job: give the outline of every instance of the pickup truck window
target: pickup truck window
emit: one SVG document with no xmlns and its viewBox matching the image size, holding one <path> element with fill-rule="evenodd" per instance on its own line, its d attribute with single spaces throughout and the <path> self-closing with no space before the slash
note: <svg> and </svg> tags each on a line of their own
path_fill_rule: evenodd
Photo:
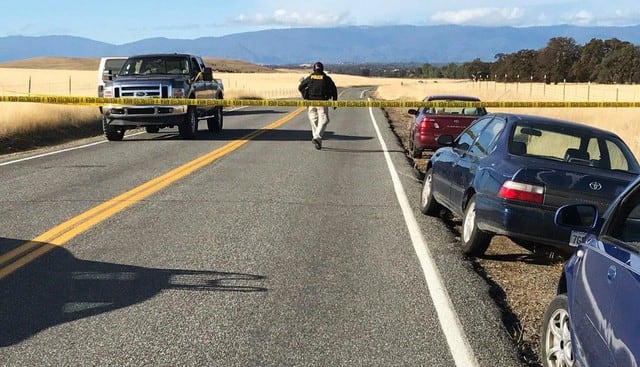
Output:
<svg viewBox="0 0 640 367">
<path fill-rule="evenodd" d="M 121 74 L 127 76 L 160 74 L 183 75 L 188 75 L 192 72 L 192 68 L 188 58 L 180 57 L 141 57 L 139 58 L 131 58 L 127 60 L 123 66 Z"/>
</svg>

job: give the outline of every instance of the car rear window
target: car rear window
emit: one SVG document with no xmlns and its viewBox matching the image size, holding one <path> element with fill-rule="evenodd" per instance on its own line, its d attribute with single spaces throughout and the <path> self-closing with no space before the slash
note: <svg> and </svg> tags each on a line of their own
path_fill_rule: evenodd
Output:
<svg viewBox="0 0 640 367">
<path fill-rule="evenodd" d="M 560 128 L 548 126 L 539 126 L 528 124 L 518 124 L 514 130 L 510 140 L 509 149 L 510 154 L 531 156 L 574 164 L 610 170 L 618 170 L 638 173 L 638 165 L 628 148 L 619 140 L 593 132 L 568 128 Z"/>
<path fill-rule="evenodd" d="M 435 114 L 454 115 L 477 116 L 482 116 L 486 114 L 486 110 L 482 107 L 433 107 L 425 109 L 425 113 L 430 114 Z M 436 101 L 429 101 L 432 102 L 470 102 L 468 101 L 438 100 Z"/>
</svg>

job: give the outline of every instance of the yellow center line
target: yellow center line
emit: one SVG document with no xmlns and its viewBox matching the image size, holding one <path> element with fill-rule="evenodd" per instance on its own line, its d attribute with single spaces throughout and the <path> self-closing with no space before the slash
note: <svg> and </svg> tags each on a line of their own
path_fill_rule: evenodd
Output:
<svg viewBox="0 0 640 367">
<path fill-rule="evenodd" d="M 298 108 L 297 110 L 278 120 L 237 140 L 231 142 L 211 152 L 193 160 L 145 183 L 92 208 L 85 212 L 62 223 L 18 247 L 0 256 L 0 279 L 3 278 L 42 255 L 58 246 L 62 246 L 71 239 L 99 223 L 132 205 L 142 200 L 199 169 L 236 150 L 249 141 L 265 132 L 276 128 L 289 121 L 302 112 L 305 108 Z"/>
</svg>

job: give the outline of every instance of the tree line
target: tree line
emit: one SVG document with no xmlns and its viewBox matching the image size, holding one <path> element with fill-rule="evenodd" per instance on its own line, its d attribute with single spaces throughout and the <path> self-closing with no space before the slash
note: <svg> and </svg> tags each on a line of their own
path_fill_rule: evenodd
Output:
<svg viewBox="0 0 640 367">
<path fill-rule="evenodd" d="M 472 61 L 463 63 L 451 63 L 443 65 L 421 64 L 407 64 L 331 65 L 332 72 L 371 76 L 433 78 L 470 79 L 478 81 L 485 80 L 504 82 L 532 81 L 549 83 L 574 82 L 593 82 L 607 84 L 631 84 L 640 83 L 640 47 L 615 38 L 604 40 L 594 38 L 584 45 L 578 45 L 573 38 L 565 37 L 551 38 L 544 49 L 536 50 L 524 49 L 510 54 L 502 53 L 496 54 L 494 62 L 484 62 L 477 58 Z"/>
</svg>

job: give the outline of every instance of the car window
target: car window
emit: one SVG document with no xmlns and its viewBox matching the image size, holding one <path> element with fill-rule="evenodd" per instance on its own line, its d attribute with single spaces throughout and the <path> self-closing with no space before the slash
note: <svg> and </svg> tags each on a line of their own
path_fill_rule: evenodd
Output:
<svg viewBox="0 0 640 367">
<path fill-rule="evenodd" d="M 471 152 L 480 156 L 484 156 L 490 153 L 493 148 L 498 137 L 503 130 L 505 126 L 505 122 L 502 118 L 496 118 L 492 120 L 490 124 L 483 129 L 478 138 L 473 145 L 470 151 Z M 483 119 L 488 121 L 490 119 Z"/>
<path fill-rule="evenodd" d="M 611 219 L 611 223 L 607 229 L 608 235 L 627 244 L 637 251 L 640 249 L 640 190 L 636 189 L 634 193 L 633 193 L 623 201 L 613 214 Z"/>
<path fill-rule="evenodd" d="M 636 173 L 638 169 L 636 161 L 632 161 L 633 154 L 620 141 L 614 140 L 607 135 L 602 135 L 595 132 L 566 128 L 557 128 L 552 126 L 540 125 L 526 121 L 517 124 L 510 141 L 510 152 L 514 154 L 525 154 L 532 156 L 575 164 L 610 170 L 620 170 Z"/>
<path fill-rule="evenodd" d="M 471 125 L 461 133 L 454 143 L 453 147 L 458 150 L 467 151 L 473 144 L 477 137 L 478 138 L 484 127 L 491 121 L 491 117 L 478 120 Z"/>
</svg>

